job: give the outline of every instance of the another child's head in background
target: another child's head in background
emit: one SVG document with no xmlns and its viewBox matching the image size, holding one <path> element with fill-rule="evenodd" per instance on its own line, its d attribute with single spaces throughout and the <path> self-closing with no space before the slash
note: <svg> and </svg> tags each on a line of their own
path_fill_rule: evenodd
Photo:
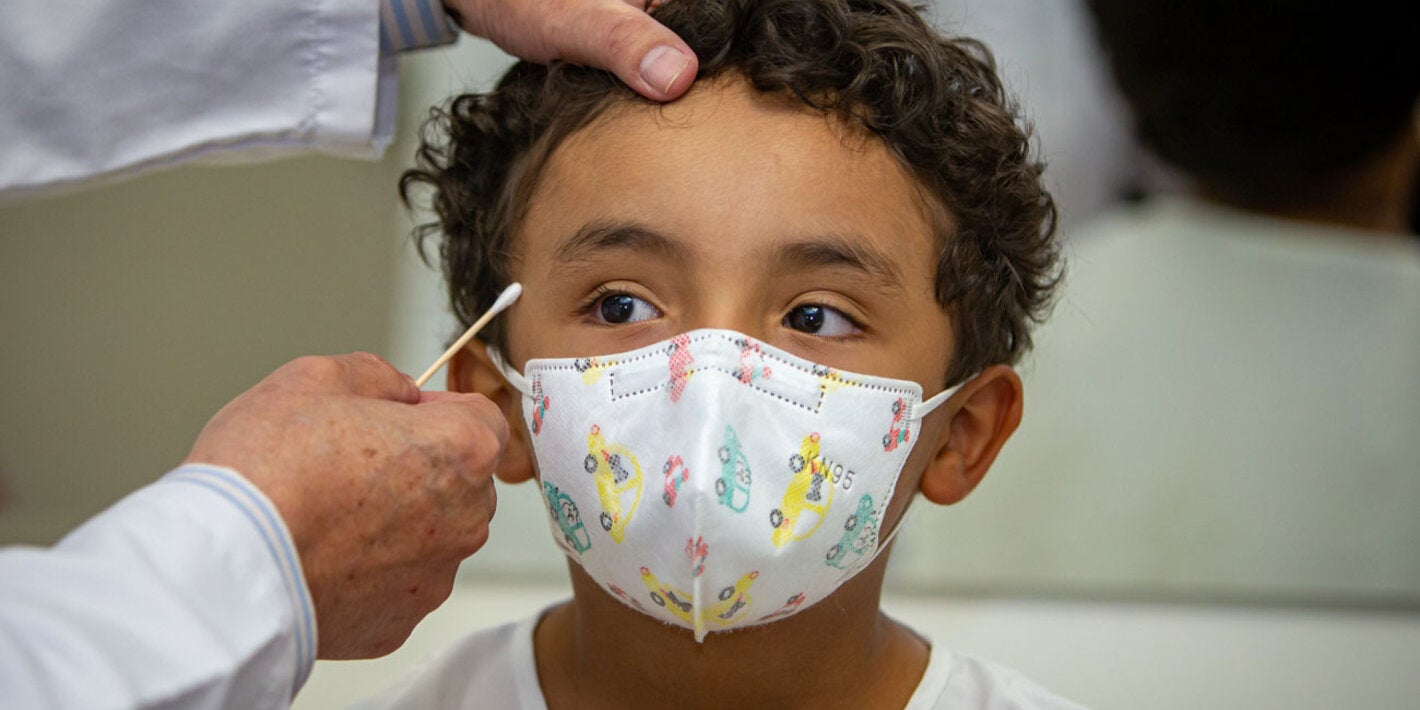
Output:
<svg viewBox="0 0 1420 710">
<path fill-rule="evenodd" d="M 1420 143 L 1420 42 L 1416 41 L 1413 14 L 1404 3 L 1364 2 L 1338 6 L 1328 3 L 1275 3 L 1208 0 L 1186 3 L 1149 3 L 1130 0 L 1089 0 L 1096 32 L 1109 57 L 1113 74 L 1132 112 L 1137 135 L 1150 150 L 1186 175 L 1205 196 L 1248 209 L 1322 221 L 1340 221 L 1334 215 L 1362 215 L 1390 201 L 1412 202 Z M 1402 222 L 1408 215 L 1400 213 L 1391 222 Z"/>
<path fill-rule="evenodd" d="M 459 96 L 427 126 L 418 169 L 406 173 L 401 187 L 431 186 L 438 220 L 423 233 L 444 235 L 440 248 L 454 312 L 467 325 L 513 280 L 523 283 L 524 296 L 484 337 L 519 371 L 529 359 L 597 356 L 639 348 L 697 328 L 728 328 L 831 368 L 917 382 L 927 396 L 972 378 L 951 403 L 928 416 L 883 521 L 892 528 L 917 489 L 936 503 L 955 503 L 975 486 L 1020 418 L 1020 381 L 1009 368 L 1030 347 L 1030 326 L 1043 315 L 1058 276 L 1053 207 L 1015 106 L 1005 95 L 986 49 L 971 40 L 942 38 L 910 7 L 895 0 L 674 0 L 654 12 L 657 19 L 685 39 L 700 58 L 700 77 L 685 98 L 664 106 L 646 102 L 605 72 L 566 65 L 516 64 L 490 93 Z M 451 369 L 452 388 L 485 393 L 504 406 L 516 431 L 499 472 L 503 480 L 522 481 L 536 474 L 518 395 L 503 382 L 481 347 L 473 347 Z"/>
</svg>

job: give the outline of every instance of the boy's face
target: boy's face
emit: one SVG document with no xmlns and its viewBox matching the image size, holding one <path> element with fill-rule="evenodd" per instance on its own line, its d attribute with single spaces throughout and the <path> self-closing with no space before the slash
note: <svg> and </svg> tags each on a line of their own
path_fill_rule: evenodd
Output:
<svg viewBox="0 0 1420 710">
<path fill-rule="evenodd" d="M 927 397 L 941 391 L 953 346 L 951 320 L 933 297 L 939 245 L 916 181 L 879 140 L 855 133 L 795 102 L 760 94 L 737 78 L 696 85 L 685 98 L 663 107 L 624 104 L 568 138 L 549 158 L 512 246 L 511 274 L 525 292 L 506 317 L 508 361 L 520 371 L 528 358 L 595 356 L 635 349 L 696 328 L 731 328 L 810 360 L 839 369 L 918 382 Z M 915 448 L 889 517 L 900 510 L 930 452 L 926 444 Z M 946 425 L 941 409 L 925 422 L 921 439 L 933 441 Z"/>
</svg>

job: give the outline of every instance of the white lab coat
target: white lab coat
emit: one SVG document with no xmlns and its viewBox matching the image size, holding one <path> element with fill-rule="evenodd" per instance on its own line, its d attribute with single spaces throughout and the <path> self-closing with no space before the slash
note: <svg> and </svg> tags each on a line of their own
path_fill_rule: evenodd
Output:
<svg viewBox="0 0 1420 710">
<path fill-rule="evenodd" d="M 380 55 L 380 16 L 392 12 L 376 0 L 246 0 L 224 3 L 177 0 L 10 0 L 0 5 L 0 200 L 43 193 L 97 178 L 114 178 L 193 159 L 251 160 L 312 150 L 355 157 L 377 157 L 393 135 L 395 62 Z M 0 708 L 286 708 L 313 668 L 317 645 L 314 610 L 289 533 L 271 502 L 233 470 L 187 466 L 132 494 L 76 530 L 49 551 L 17 547 L 0 550 Z"/>
<path fill-rule="evenodd" d="M 0 708 L 117 708 L 254 709 L 287 707 L 312 670 L 317 643 L 314 610 L 290 536 L 271 502 L 233 470 L 206 466 L 185 466 L 130 495 L 70 534 L 50 550 L 14 547 L 0 551 Z"/>
<path fill-rule="evenodd" d="M 395 108 L 395 62 L 380 56 L 380 4 L 375 0 L 246 0 L 220 3 L 174 0 L 55 2 L 51 0 L 8 0 L 0 6 L 0 195 L 15 197 L 50 191 L 92 177 L 115 177 L 195 158 L 250 159 L 314 149 L 346 156 L 377 157 L 391 137 Z"/>
</svg>

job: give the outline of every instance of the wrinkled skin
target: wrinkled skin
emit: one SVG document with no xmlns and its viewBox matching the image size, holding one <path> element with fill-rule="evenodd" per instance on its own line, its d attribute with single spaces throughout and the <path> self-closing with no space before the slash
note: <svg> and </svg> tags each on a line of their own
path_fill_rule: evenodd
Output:
<svg viewBox="0 0 1420 710">
<path fill-rule="evenodd" d="M 334 357 L 304 357 L 286 364 L 220 410 L 202 431 L 185 462 L 221 465 L 237 470 L 271 499 L 291 532 L 316 609 L 320 657 L 330 659 L 369 658 L 386 654 L 400 646 L 419 621 L 449 596 L 458 564 L 485 544 L 496 501 L 491 477 L 508 436 L 507 422 L 496 406 L 480 395 L 420 392 L 411 380 L 374 354 L 358 353 Z"/>
<path fill-rule="evenodd" d="M 625 84 L 649 99 L 663 101 L 674 99 L 685 93 L 695 78 L 698 65 L 695 55 L 686 43 L 645 13 L 662 2 L 634 0 L 544 0 L 536 3 L 525 0 L 445 0 L 444 4 L 467 32 L 488 38 L 511 55 L 542 64 L 555 59 L 601 68 L 615 73 Z"/>
</svg>

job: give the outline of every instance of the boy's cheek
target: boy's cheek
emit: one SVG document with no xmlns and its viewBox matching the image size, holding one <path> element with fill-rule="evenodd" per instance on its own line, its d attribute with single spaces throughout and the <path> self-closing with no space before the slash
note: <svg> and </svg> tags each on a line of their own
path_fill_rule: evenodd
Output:
<svg viewBox="0 0 1420 710">
<path fill-rule="evenodd" d="M 495 475 L 501 483 L 510 484 L 523 483 L 531 478 L 540 481 L 536 458 L 532 449 L 533 436 L 528 427 L 527 421 L 523 414 L 523 402 L 521 396 L 515 396 L 508 407 L 508 422 L 511 434 Z"/>
<path fill-rule="evenodd" d="M 899 474 L 897 484 L 885 515 L 882 528 L 884 534 L 894 529 L 900 521 L 906 510 L 917 496 L 925 466 L 924 458 L 925 447 L 915 447 Z"/>
</svg>

